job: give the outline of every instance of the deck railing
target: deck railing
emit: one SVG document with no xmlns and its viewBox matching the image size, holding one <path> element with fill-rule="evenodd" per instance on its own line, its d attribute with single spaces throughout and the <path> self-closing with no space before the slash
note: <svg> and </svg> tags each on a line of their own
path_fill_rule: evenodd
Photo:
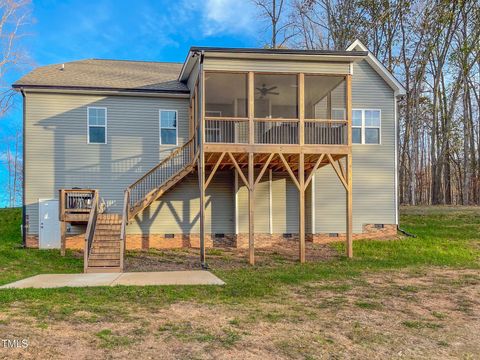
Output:
<svg viewBox="0 0 480 360">
<path fill-rule="evenodd" d="M 155 191 L 178 173 L 184 169 L 187 165 L 191 164 L 194 158 L 194 143 L 193 138 L 174 151 L 165 159 L 146 173 L 126 189 L 129 193 L 129 208 L 132 208 L 146 199 L 149 194 Z"/>
<path fill-rule="evenodd" d="M 254 119 L 253 130 L 254 134 L 253 138 L 254 144 L 280 144 L 291 145 L 300 144 L 300 121 L 297 119 Z M 205 123 L 205 143 L 246 144 L 249 140 L 249 121 L 245 118 L 206 118 Z M 347 139 L 348 121 L 344 120 L 309 120 L 304 120 L 304 144 L 309 145 L 347 145 Z"/>
<path fill-rule="evenodd" d="M 305 128 L 304 132 L 305 136 L 304 140 L 305 144 L 314 144 L 337 145 L 342 145 L 347 144 L 347 138 L 348 122 L 345 120 L 305 120 Z"/>
<path fill-rule="evenodd" d="M 299 120 L 293 120 L 276 121 L 268 120 L 256 120 L 254 122 L 254 140 L 256 144 L 299 144 Z"/>
<path fill-rule="evenodd" d="M 89 212 L 89 217 L 86 231 L 85 236 L 84 259 L 84 271 L 87 272 L 88 262 L 88 258 L 89 258 L 95 232 L 97 216 L 98 216 L 98 191 L 94 190 L 93 196 Z"/>
<path fill-rule="evenodd" d="M 121 232 L 120 239 L 120 271 L 123 271 L 124 265 L 124 254 L 126 246 L 126 228 L 128 221 L 128 212 L 129 204 L 130 190 L 126 189 L 124 193 L 124 202 L 122 214 Z"/>
<path fill-rule="evenodd" d="M 239 119 L 235 118 L 225 118 L 219 119 L 207 118 L 205 121 L 205 142 L 212 143 L 248 143 L 248 119 L 244 118 Z"/>
<path fill-rule="evenodd" d="M 59 191 L 60 207 L 59 212 L 60 220 L 64 220 L 65 215 L 74 214 L 89 214 L 92 207 L 94 197 L 96 193 L 96 190 L 90 189 L 61 189 Z"/>
</svg>

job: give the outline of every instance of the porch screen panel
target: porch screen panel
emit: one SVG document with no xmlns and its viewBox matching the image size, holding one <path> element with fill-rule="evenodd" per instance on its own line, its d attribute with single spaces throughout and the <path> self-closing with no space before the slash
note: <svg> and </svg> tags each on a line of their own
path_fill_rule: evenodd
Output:
<svg viewBox="0 0 480 360">
<path fill-rule="evenodd" d="M 212 143 L 245 143 L 248 139 L 248 122 L 245 121 L 248 115 L 248 104 L 247 73 L 241 73 L 207 72 L 205 79 L 205 141 Z"/>
<path fill-rule="evenodd" d="M 326 119 L 345 120 L 346 118 L 343 114 L 346 108 L 346 89 L 344 77 L 338 76 L 310 75 L 305 75 L 305 119 Z"/>
<path fill-rule="evenodd" d="M 305 144 L 345 144 L 347 140 L 346 107 L 346 84 L 344 76 L 305 75 L 304 101 L 305 127 Z"/>
<path fill-rule="evenodd" d="M 247 105 L 247 74 L 229 73 L 213 73 L 207 72 L 205 79 L 205 117 L 238 117 L 243 118 L 247 117 L 248 112 Z"/>
<path fill-rule="evenodd" d="M 296 74 L 255 74 L 254 86 L 255 88 L 255 99 L 254 104 L 255 114 L 255 118 L 273 118 L 298 119 L 298 87 Z"/>
</svg>

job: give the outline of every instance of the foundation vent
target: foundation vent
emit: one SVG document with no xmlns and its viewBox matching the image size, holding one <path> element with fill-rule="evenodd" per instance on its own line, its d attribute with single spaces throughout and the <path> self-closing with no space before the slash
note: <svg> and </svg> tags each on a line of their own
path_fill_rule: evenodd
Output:
<svg viewBox="0 0 480 360">
<path fill-rule="evenodd" d="M 377 229 L 383 229 L 384 228 L 384 224 L 374 224 L 374 227 Z"/>
<path fill-rule="evenodd" d="M 216 238 L 225 238 L 225 234 L 223 233 L 215 233 L 214 236 Z"/>
<path fill-rule="evenodd" d="M 283 238 L 289 239 L 293 237 L 292 234 L 293 233 L 284 233 L 283 236 Z"/>
<path fill-rule="evenodd" d="M 175 238 L 175 234 L 171 233 L 169 234 L 164 234 L 164 237 L 167 239 L 171 239 Z"/>
<path fill-rule="evenodd" d="M 338 233 L 329 233 L 329 237 L 338 237 L 339 236 Z"/>
</svg>

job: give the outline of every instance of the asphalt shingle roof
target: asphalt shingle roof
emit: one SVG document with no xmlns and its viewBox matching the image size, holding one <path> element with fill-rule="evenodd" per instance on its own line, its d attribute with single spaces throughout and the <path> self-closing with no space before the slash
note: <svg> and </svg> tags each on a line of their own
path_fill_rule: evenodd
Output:
<svg viewBox="0 0 480 360">
<path fill-rule="evenodd" d="M 62 71 L 62 64 L 58 64 L 38 67 L 13 84 L 14 87 L 30 86 L 41 87 L 108 89 L 138 91 L 181 92 L 188 91 L 187 85 L 177 80 L 182 67 L 181 63 L 144 62 L 138 61 L 108 60 L 89 59 L 65 63 Z"/>
</svg>

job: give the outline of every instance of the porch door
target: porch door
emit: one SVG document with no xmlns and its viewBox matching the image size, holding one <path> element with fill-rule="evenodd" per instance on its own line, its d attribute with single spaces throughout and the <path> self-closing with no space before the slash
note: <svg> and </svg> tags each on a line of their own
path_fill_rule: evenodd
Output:
<svg viewBox="0 0 480 360">
<path fill-rule="evenodd" d="M 60 228 L 59 213 L 58 214 L 59 208 L 58 200 L 51 199 L 49 200 L 39 200 L 39 248 L 44 249 L 60 248 L 61 242 Z"/>
</svg>

